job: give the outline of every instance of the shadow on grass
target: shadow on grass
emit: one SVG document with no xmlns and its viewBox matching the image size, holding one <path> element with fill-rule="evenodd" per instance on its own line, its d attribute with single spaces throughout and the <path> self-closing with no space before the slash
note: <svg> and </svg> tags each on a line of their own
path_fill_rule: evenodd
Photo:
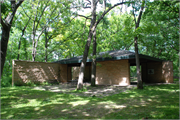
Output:
<svg viewBox="0 0 180 120">
<path fill-rule="evenodd" d="M 119 100 L 129 101 L 130 102 L 125 102 L 129 104 L 124 104 L 126 107 L 119 113 L 114 112 L 102 118 L 111 119 L 113 115 L 114 116 L 113 118 L 121 119 L 125 118 L 132 119 L 140 119 L 148 117 L 146 118 L 150 119 L 178 119 L 179 117 L 179 85 L 177 84 L 172 84 L 170 85 L 148 86 L 144 87 L 144 89 L 142 90 L 135 89 L 127 92 L 116 95 L 110 96 L 106 98 L 106 101 L 111 100 L 116 103 L 120 103 Z"/>
<path fill-rule="evenodd" d="M 56 93 L 45 91 L 33 90 L 27 87 L 5 88 L 1 88 L 1 115 L 2 119 L 99 119 L 97 118 L 106 119 L 141 119 L 147 117 L 150 119 L 179 119 L 179 84 L 170 84 L 172 85 L 149 86 L 145 86 L 143 90 L 133 89 L 125 92 L 110 96 L 102 98 L 90 97 L 85 97 L 75 96 L 70 94 Z"/>
</svg>

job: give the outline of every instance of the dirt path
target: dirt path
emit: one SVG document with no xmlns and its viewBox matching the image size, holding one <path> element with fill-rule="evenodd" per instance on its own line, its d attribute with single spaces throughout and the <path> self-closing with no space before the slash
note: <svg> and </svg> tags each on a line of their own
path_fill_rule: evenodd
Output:
<svg viewBox="0 0 180 120">
<path fill-rule="evenodd" d="M 111 95 L 120 93 L 121 92 L 125 92 L 127 90 L 131 89 L 135 87 L 137 87 L 137 85 L 122 86 L 112 85 L 100 85 L 96 87 L 91 87 L 89 83 L 84 83 L 84 87 L 88 90 L 85 92 L 74 92 L 72 91 L 76 89 L 76 84 L 67 83 L 63 83 L 63 84 L 47 86 L 43 86 L 33 87 L 33 89 L 40 90 L 44 90 L 54 92 L 65 93 L 72 94 L 78 96 L 88 96 L 92 97 L 94 96 L 99 97 L 103 97 Z M 147 84 L 148 86 L 151 85 L 156 85 L 167 84 L 171 84 L 169 83 L 156 83 L 152 84 Z"/>
<path fill-rule="evenodd" d="M 120 93 L 121 92 L 125 92 L 125 91 L 130 89 L 134 87 L 136 87 L 136 85 L 122 86 L 117 86 L 113 85 L 109 86 L 111 85 L 105 86 L 103 85 L 95 87 L 91 87 L 90 84 L 86 83 L 85 85 L 84 83 L 84 87 L 88 90 L 85 92 L 74 92 L 72 91 L 76 89 L 76 85 L 74 84 L 64 84 L 48 86 L 42 86 L 34 87 L 34 89 L 39 90 L 45 90 L 54 92 L 65 93 L 72 94 L 78 96 L 90 96 L 95 97 L 93 96 L 99 97 L 103 97 L 111 95 Z"/>
</svg>

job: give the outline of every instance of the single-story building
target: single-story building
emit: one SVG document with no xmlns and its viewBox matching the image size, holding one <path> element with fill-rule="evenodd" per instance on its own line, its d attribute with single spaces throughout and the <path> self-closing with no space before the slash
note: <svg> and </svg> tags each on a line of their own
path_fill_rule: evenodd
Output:
<svg viewBox="0 0 180 120">
<path fill-rule="evenodd" d="M 30 82 L 36 82 L 34 83 L 45 82 L 51 82 L 55 81 L 60 82 L 67 82 L 73 79 L 77 79 L 79 73 L 79 69 L 81 61 L 83 56 L 79 56 L 77 57 L 72 57 L 74 58 L 60 60 L 52 63 L 40 62 L 21 61 L 13 60 L 12 80 L 12 84 L 22 84 Z M 130 85 L 130 66 L 134 66 L 136 65 L 135 58 L 135 53 L 133 52 L 128 51 L 124 50 L 116 50 L 114 51 L 102 52 L 98 54 L 97 60 L 96 75 L 96 84 L 99 85 Z M 142 81 L 146 83 L 172 83 L 173 81 L 173 65 L 172 61 L 166 61 L 156 58 L 145 55 L 139 54 L 141 69 L 142 77 Z M 89 81 L 90 83 L 91 73 L 91 65 L 92 59 L 88 57 L 86 65 L 84 81 Z"/>
</svg>

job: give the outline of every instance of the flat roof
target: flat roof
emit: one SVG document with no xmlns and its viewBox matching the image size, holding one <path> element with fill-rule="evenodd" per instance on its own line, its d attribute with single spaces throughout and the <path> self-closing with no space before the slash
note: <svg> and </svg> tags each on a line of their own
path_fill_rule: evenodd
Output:
<svg viewBox="0 0 180 120">
<path fill-rule="evenodd" d="M 125 50 L 117 50 L 113 51 L 101 52 L 98 54 L 97 55 L 96 61 L 101 61 L 116 60 L 131 59 L 135 59 L 135 52 L 133 52 Z M 57 61 L 54 62 L 56 63 L 67 64 L 80 63 L 81 63 L 81 62 L 83 58 L 83 56 L 76 56 L 78 57 L 68 58 L 70 59 L 65 59 Z M 153 57 L 141 54 L 139 54 L 139 58 L 148 59 L 148 60 L 157 61 L 163 61 L 163 60 Z M 92 55 L 89 56 L 91 57 L 88 57 L 86 62 L 92 62 Z"/>
</svg>

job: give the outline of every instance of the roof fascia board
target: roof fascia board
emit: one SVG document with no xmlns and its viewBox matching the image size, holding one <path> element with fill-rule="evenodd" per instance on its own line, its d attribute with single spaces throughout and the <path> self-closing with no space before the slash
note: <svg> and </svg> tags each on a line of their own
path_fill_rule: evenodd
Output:
<svg viewBox="0 0 180 120">
<path fill-rule="evenodd" d="M 142 58 L 155 61 L 163 61 L 163 60 L 149 56 L 145 55 L 139 54 L 139 57 Z"/>
</svg>

